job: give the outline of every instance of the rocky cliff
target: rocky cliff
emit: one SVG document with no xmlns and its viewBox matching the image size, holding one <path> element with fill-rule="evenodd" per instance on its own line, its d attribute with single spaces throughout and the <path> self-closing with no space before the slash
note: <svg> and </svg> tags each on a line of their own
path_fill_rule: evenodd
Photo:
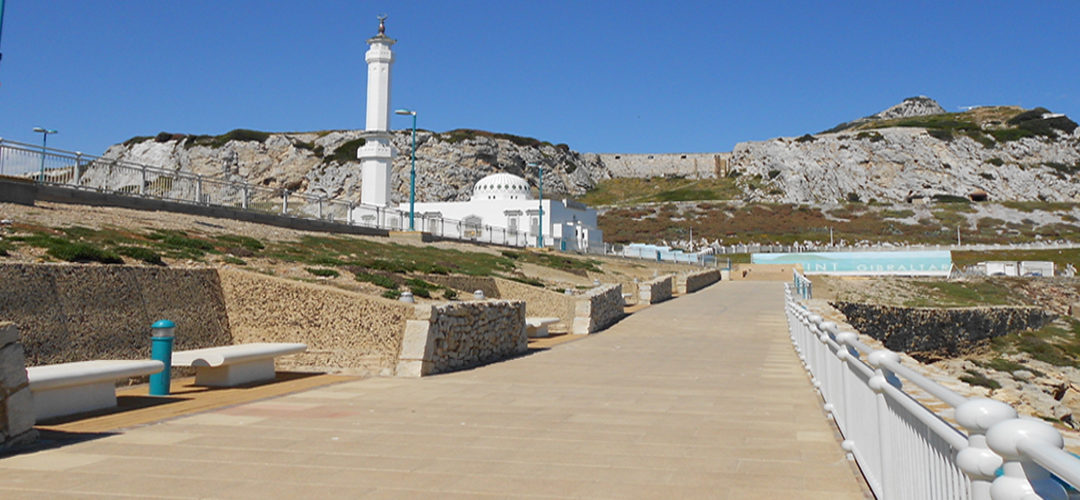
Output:
<svg viewBox="0 0 1080 500">
<path fill-rule="evenodd" d="M 1014 107 L 983 107 L 963 113 L 943 113 L 935 101 L 920 96 L 865 118 L 837 126 L 821 134 L 736 144 L 730 162 L 730 169 L 740 175 L 737 183 L 751 201 L 826 202 L 862 200 L 901 201 L 943 195 L 965 197 L 982 192 L 990 200 L 1080 201 L 1080 128 L 1066 117 L 1041 108 L 1027 111 Z"/>
<path fill-rule="evenodd" d="M 963 113 L 947 113 L 933 100 L 920 95 L 870 116 L 839 125 L 821 134 L 737 144 L 732 153 L 632 155 L 634 162 L 617 154 L 580 154 L 563 144 L 555 145 L 530 138 L 471 130 L 455 130 L 443 133 L 417 132 L 417 198 L 423 201 L 467 200 L 476 181 L 489 174 L 503 171 L 524 177 L 535 187 L 539 169 L 527 165 L 535 161 L 543 165 L 545 193 L 579 195 L 608 178 L 678 175 L 691 171 L 695 177 L 733 176 L 744 201 L 831 203 L 842 201 L 906 201 L 937 196 L 984 196 L 991 200 L 1080 201 L 1080 128 L 1068 118 L 1041 108 L 1026 111 L 1016 107 L 982 107 Z M 296 133 L 271 133 L 237 130 L 218 137 L 162 133 L 155 137 L 135 138 L 110 148 L 103 156 L 266 186 L 323 195 L 333 199 L 359 200 L 361 173 L 355 150 L 363 142 L 361 130 Z M 409 131 L 395 131 L 392 142 L 399 152 L 393 164 L 392 183 L 394 201 L 406 201 L 408 192 L 411 139 Z"/>
<path fill-rule="evenodd" d="M 138 137 L 110 147 L 103 157 L 191 172 L 215 178 L 249 182 L 255 185 L 323 195 L 333 199 L 360 200 L 361 168 L 356 158 L 356 148 L 363 144 L 362 131 L 356 130 L 297 133 L 270 133 L 236 130 L 221 136 L 202 136 L 162 133 L 155 137 Z M 425 201 L 467 200 L 476 181 L 494 172 L 507 172 L 524 177 L 533 185 L 537 184 L 538 169 L 527 165 L 533 162 L 543 165 L 545 194 L 581 194 L 610 175 L 597 158 L 587 158 L 563 145 L 554 145 L 529 138 L 469 130 L 456 130 L 444 133 L 417 131 L 416 172 L 417 199 Z M 408 200 L 411 141 L 411 131 L 394 131 L 391 141 L 398 152 L 392 167 L 392 197 L 397 201 Z"/>
</svg>

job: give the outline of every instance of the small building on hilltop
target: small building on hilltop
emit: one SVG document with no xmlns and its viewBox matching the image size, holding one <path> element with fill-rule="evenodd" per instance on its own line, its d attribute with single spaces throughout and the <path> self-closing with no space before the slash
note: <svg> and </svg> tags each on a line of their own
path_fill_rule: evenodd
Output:
<svg viewBox="0 0 1080 500">
<path fill-rule="evenodd" d="M 526 235 L 533 243 L 542 233 L 544 246 L 570 251 L 594 252 L 598 253 L 603 251 L 602 231 L 597 227 L 597 212 L 574 200 L 564 199 L 559 200 L 549 199 L 538 200 L 532 196 L 529 185 L 525 179 L 509 173 L 496 173 L 483 178 L 474 185 L 471 199 L 466 202 L 416 202 L 414 209 L 416 218 L 429 221 L 442 219 L 461 221 L 473 232 L 482 232 L 488 226 Z M 399 210 L 407 214 L 410 206 L 407 202 L 399 205 Z M 477 239 L 484 240 L 483 234 L 472 234 Z"/>
</svg>

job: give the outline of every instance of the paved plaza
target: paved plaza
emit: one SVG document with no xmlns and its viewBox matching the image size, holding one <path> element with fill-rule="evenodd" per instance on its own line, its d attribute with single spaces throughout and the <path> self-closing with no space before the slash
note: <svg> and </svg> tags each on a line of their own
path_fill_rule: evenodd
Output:
<svg viewBox="0 0 1080 500">
<path fill-rule="evenodd" d="M 102 438 L 0 459 L 0 497 L 5 499 L 114 497 L 175 498 L 576 498 L 861 499 L 867 496 L 790 344 L 783 314 L 782 285 L 775 282 L 722 282 L 698 292 L 641 310 L 605 331 L 520 358 L 465 371 L 420 379 L 379 378 L 348 381 L 145 425 Z"/>
</svg>

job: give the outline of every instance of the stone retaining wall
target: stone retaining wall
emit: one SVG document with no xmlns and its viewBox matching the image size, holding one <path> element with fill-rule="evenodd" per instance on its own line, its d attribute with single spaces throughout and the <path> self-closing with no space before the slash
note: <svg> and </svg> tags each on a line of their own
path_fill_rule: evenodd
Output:
<svg viewBox="0 0 1080 500">
<path fill-rule="evenodd" d="M 529 348 L 525 328 L 525 303 L 518 301 L 486 300 L 484 301 L 456 302 L 432 305 L 416 305 L 414 318 L 407 321 L 404 337 L 396 372 L 398 376 L 416 377 L 472 367 L 500 360 L 524 353 Z"/>
<path fill-rule="evenodd" d="M 677 291 L 681 294 L 691 293 L 696 291 L 720 280 L 720 270 L 707 270 L 692 272 L 677 277 Z"/>
<path fill-rule="evenodd" d="M 28 384 L 23 348 L 19 342 L 19 334 L 15 323 L 0 322 L 0 452 L 12 448 L 28 444 L 36 439 L 37 433 L 33 428 L 35 421 L 32 398 Z"/>
<path fill-rule="evenodd" d="M 638 297 L 640 303 L 652 304 L 664 301 L 672 298 L 672 284 L 674 279 L 674 275 L 664 275 L 648 281 L 640 282 L 638 286 Z"/>
<path fill-rule="evenodd" d="M 590 334 L 606 328 L 622 318 L 624 314 L 624 308 L 621 284 L 598 286 L 582 296 L 576 296 L 576 302 L 575 315 L 572 330 L 572 334 Z"/>
<path fill-rule="evenodd" d="M 98 359 L 144 359 L 150 357 L 150 324 L 159 319 L 170 319 L 177 324 L 175 349 L 180 350 L 231 344 L 232 338 L 217 272 L 212 269 L 177 269 L 157 267 L 6 263 L 0 266 L 0 321 L 13 321 L 19 325 L 27 364 L 31 366 Z"/>
<path fill-rule="evenodd" d="M 911 308 L 844 302 L 830 303 L 844 315 L 853 328 L 882 342 L 888 349 L 906 352 L 910 354 L 923 353 L 929 358 L 952 356 L 965 352 L 980 341 L 1022 330 L 1040 328 L 1056 316 L 1042 309 L 1033 307 L 993 307 L 944 309 L 930 308 Z"/>
<path fill-rule="evenodd" d="M 522 300 L 526 302 L 526 314 L 530 317 L 557 317 L 561 320 L 549 328 L 552 332 L 568 331 L 572 326 L 575 316 L 576 306 L 579 296 L 567 295 L 542 288 L 501 278 L 461 276 L 429 276 L 426 280 L 464 292 L 463 298 L 468 299 L 473 291 L 478 289 L 484 291 L 486 299 Z"/>
<path fill-rule="evenodd" d="M 246 271 L 224 269 L 219 271 L 228 318 L 235 343 L 258 342 L 301 342 L 308 345 L 307 352 L 278 359 L 278 367 L 326 370 L 342 370 L 354 373 L 391 375 L 394 370 L 406 321 L 413 316 L 413 305 L 351 292 L 327 286 L 282 279 Z"/>
</svg>

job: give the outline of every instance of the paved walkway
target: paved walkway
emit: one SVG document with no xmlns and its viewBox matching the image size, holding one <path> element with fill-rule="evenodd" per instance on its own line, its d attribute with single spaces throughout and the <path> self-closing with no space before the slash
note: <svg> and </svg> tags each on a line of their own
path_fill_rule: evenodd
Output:
<svg viewBox="0 0 1080 500">
<path fill-rule="evenodd" d="M 0 498 L 57 498 L 101 496 L 259 498 L 792 498 L 853 499 L 866 497 L 842 451 L 786 335 L 779 283 L 724 282 L 699 292 L 642 310 L 602 333 L 521 358 L 472 370 L 417 380 L 382 378 L 342 383 L 132 429 L 124 433 L 41 452 L 0 459 Z"/>
</svg>

